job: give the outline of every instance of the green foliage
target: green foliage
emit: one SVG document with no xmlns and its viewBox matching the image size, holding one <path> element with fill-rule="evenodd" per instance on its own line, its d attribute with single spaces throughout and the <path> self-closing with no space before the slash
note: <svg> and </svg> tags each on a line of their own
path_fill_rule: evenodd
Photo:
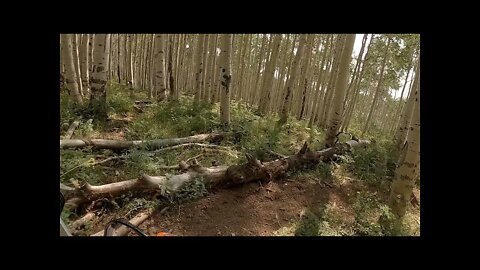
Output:
<svg viewBox="0 0 480 270">
<path fill-rule="evenodd" d="M 322 162 L 318 164 L 314 171 L 315 172 L 323 179 L 328 179 L 332 177 L 332 165 L 328 163 L 324 163 Z"/>
<path fill-rule="evenodd" d="M 95 128 L 93 123 L 93 119 L 89 119 L 85 121 L 82 121 L 76 129 L 75 132 L 75 136 L 81 138 L 90 137 L 88 136 L 92 134 L 95 132 Z"/>
<path fill-rule="evenodd" d="M 174 193 L 170 193 L 168 189 L 163 191 L 163 195 L 172 203 L 181 204 L 189 201 L 193 201 L 202 197 L 207 196 L 208 192 L 206 188 L 205 183 L 201 177 L 187 183 L 181 187 L 178 191 Z"/>
<path fill-rule="evenodd" d="M 381 213 L 379 220 L 379 223 L 381 227 L 383 233 L 387 236 L 398 236 L 405 235 L 405 229 L 403 228 L 403 224 L 402 220 L 397 218 L 395 215 L 387 205 L 383 205 L 380 207 Z"/>
<path fill-rule="evenodd" d="M 154 201 L 148 200 L 144 198 L 135 198 L 126 204 L 125 204 L 122 209 L 125 214 L 121 215 L 124 216 L 129 219 L 131 218 L 140 212 L 145 209 L 151 209 L 157 207 L 158 203 Z"/>
<path fill-rule="evenodd" d="M 199 104 L 194 106 L 192 98 L 180 97 L 180 101 L 172 101 L 158 104 L 158 105 L 147 110 L 128 126 L 128 131 L 126 135 L 127 139 L 152 139 L 189 136 L 202 133 L 207 133 L 215 131 L 220 128 L 219 115 L 212 105 L 205 103 Z"/>
<path fill-rule="evenodd" d="M 378 141 L 374 141 L 372 144 L 365 148 L 354 149 L 352 156 L 354 161 L 353 164 L 353 171 L 360 179 L 373 184 L 378 184 L 383 181 L 388 180 L 393 176 L 395 168 L 394 153 L 394 146 L 391 140 L 381 139 Z"/>
<path fill-rule="evenodd" d="M 116 114 L 120 114 L 118 115 L 124 114 L 133 110 L 134 103 L 131 96 L 128 95 L 130 91 L 127 86 L 119 84 L 115 82 L 110 82 L 107 86 L 107 108 L 109 115 Z M 139 91 L 135 91 L 136 94 Z"/>
<path fill-rule="evenodd" d="M 418 220 L 416 220 L 415 215 L 411 212 L 407 212 L 405 216 L 401 218 L 396 217 L 396 216 L 387 205 L 380 205 L 380 213 L 379 223 L 381 227 L 383 235 L 388 236 L 418 236 L 420 233 L 420 225 Z"/>
<path fill-rule="evenodd" d="M 69 184 L 68 180 L 72 178 L 81 182 L 87 181 L 91 184 L 97 184 L 102 183 L 107 179 L 107 175 L 103 169 L 97 166 L 93 166 L 94 156 L 91 150 L 87 149 L 80 151 L 81 150 L 62 149 L 60 152 L 60 181 Z"/>
<path fill-rule="evenodd" d="M 377 236 L 381 235 L 381 228 L 376 220 L 377 216 L 376 214 L 377 212 L 379 202 L 377 198 L 373 195 L 367 192 L 359 192 L 353 207 L 355 211 L 355 230 L 358 235 L 364 235 Z"/>
<path fill-rule="evenodd" d="M 304 214 L 299 222 L 296 227 L 294 235 L 297 236 L 318 236 L 319 234 L 320 224 L 321 220 L 318 216 L 308 209 L 306 209 Z"/>
<path fill-rule="evenodd" d="M 67 209 L 64 209 L 61 214 L 60 217 L 64 222 L 66 226 L 69 226 L 72 221 L 73 220 L 79 217 L 73 212 Z"/>
</svg>

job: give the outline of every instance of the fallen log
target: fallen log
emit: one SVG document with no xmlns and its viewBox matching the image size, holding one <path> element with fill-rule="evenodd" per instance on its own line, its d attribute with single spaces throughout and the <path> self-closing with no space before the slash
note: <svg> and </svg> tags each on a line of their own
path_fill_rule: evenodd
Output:
<svg viewBox="0 0 480 270">
<path fill-rule="evenodd" d="M 153 211 L 154 210 L 148 210 L 148 211 L 137 214 L 136 216 L 129 221 L 132 225 L 138 226 L 143 222 L 150 216 Z M 116 229 L 115 229 L 111 236 L 124 236 L 128 233 L 129 229 L 129 228 L 123 225 Z M 92 236 L 103 236 L 104 234 L 104 230 L 103 230 L 91 235 Z"/>
<path fill-rule="evenodd" d="M 355 141 L 351 140 L 344 143 L 337 144 L 332 147 L 318 151 L 311 151 L 305 143 L 300 151 L 293 155 L 268 162 L 263 163 L 251 155 L 247 154 L 247 163 L 239 165 L 208 167 L 210 168 L 202 167 L 194 158 L 194 162 L 186 167 L 181 165 L 186 172 L 181 174 L 168 176 L 151 176 L 143 173 L 136 179 L 96 186 L 93 186 L 87 183 L 80 187 L 76 188 L 77 202 L 86 202 L 96 200 L 105 197 L 116 197 L 129 191 L 146 190 L 160 190 L 163 195 L 168 194 L 172 194 L 178 191 L 188 183 L 198 180 L 204 182 L 205 186 L 210 188 L 220 186 L 225 187 L 258 180 L 271 180 L 285 176 L 287 172 L 304 168 L 306 166 L 314 166 L 320 162 L 329 160 L 336 154 L 343 154 L 354 147 L 365 146 L 371 142 L 363 140 Z"/>
<path fill-rule="evenodd" d="M 75 130 L 79 125 L 80 124 L 80 120 L 75 120 L 70 126 L 64 136 L 64 139 L 70 139 L 72 136 Z"/>
<path fill-rule="evenodd" d="M 195 143 L 207 141 L 217 141 L 221 140 L 225 138 L 227 134 L 225 133 L 209 133 L 207 134 L 200 134 L 187 137 L 179 138 L 174 138 L 150 140 L 120 141 L 122 140 L 94 139 L 72 139 L 60 140 L 60 147 L 64 149 L 69 148 L 81 148 L 89 146 L 92 146 L 93 148 L 100 149 L 123 150 L 133 148 L 147 147 L 149 149 L 156 149 L 171 146 L 188 143 Z"/>
</svg>

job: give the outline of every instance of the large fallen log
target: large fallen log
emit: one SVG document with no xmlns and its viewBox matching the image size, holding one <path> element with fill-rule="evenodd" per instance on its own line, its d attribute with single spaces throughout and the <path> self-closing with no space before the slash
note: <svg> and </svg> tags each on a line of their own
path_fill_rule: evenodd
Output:
<svg viewBox="0 0 480 270">
<path fill-rule="evenodd" d="M 344 143 L 339 143 L 330 148 L 325 149 L 318 151 L 311 151 L 305 143 L 300 151 L 294 155 L 268 162 L 263 163 L 247 153 L 247 163 L 239 165 L 225 166 L 218 166 L 206 168 L 201 166 L 194 160 L 193 164 L 182 164 L 185 172 L 181 174 L 168 176 L 150 176 L 142 173 L 139 178 L 125 181 L 97 186 L 93 186 L 87 183 L 82 186 L 75 189 L 75 196 L 71 201 L 71 205 L 77 205 L 80 203 L 92 201 L 105 197 L 116 197 L 129 191 L 144 190 L 159 190 L 163 194 L 172 194 L 180 190 L 186 184 L 198 180 L 204 182 L 206 187 L 216 187 L 220 186 L 225 187 L 257 180 L 271 180 L 285 176 L 287 172 L 301 169 L 307 166 L 313 166 L 322 161 L 326 161 L 330 159 L 335 155 L 339 155 L 349 151 L 354 147 L 365 146 L 371 142 L 364 140 L 351 140 Z"/>
<path fill-rule="evenodd" d="M 81 148 L 89 146 L 93 146 L 93 148 L 100 149 L 122 150 L 131 148 L 135 148 L 146 147 L 149 149 L 154 149 L 188 143 L 195 143 L 209 141 L 219 141 L 225 138 L 226 133 L 209 133 L 207 134 L 200 134 L 187 137 L 179 138 L 174 138 L 150 140 L 120 141 L 122 140 L 94 139 L 72 139 L 60 140 L 60 147 L 64 149 L 67 148 Z"/>
</svg>

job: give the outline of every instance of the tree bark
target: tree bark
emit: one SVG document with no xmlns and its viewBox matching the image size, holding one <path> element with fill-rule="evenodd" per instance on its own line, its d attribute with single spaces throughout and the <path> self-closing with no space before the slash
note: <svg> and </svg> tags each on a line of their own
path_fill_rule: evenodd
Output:
<svg viewBox="0 0 480 270">
<path fill-rule="evenodd" d="M 72 49 L 71 34 L 62 34 L 61 36 L 63 51 L 62 49 L 63 54 L 63 58 L 65 66 L 66 71 L 65 76 L 66 85 L 73 100 L 75 103 L 82 105 L 83 103 L 82 97 L 79 91 L 78 84 L 78 79 L 73 60 Z"/>
<path fill-rule="evenodd" d="M 420 88 L 418 82 L 414 92 L 413 91 L 414 101 L 414 110 L 412 122 L 413 123 L 410 128 L 406 142 L 404 144 L 404 151 L 405 155 L 402 161 L 401 159 L 396 170 L 394 178 L 391 187 L 391 193 L 389 199 L 389 204 L 392 210 L 397 216 L 401 217 L 405 215 L 408 201 L 410 202 L 413 189 L 415 182 L 415 177 L 419 171 L 420 151 Z M 417 66 L 417 73 L 414 79 L 419 81 L 420 73 L 420 68 Z"/>
<path fill-rule="evenodd" d="M 172 100 L 177 100 L 178 98 L 178 93 L 175 87 L 175 81 L 173 71 L 173 35 L 170 35 L 169 40 L 169 49 L 170 53 L 169 54 L 168 66 L 169 80 L 170 83 L 169 88 L 170 93 L 169 93 L 171 101 Z"/>
<path fill-rule="evenodd" d="M 81 74 L 81 78 L 83 89 L 86 95 L 90 94 L 89 85 L 89 71 L 88 66 L 89 68 L 88 55 L 88 39 L 89 34 L 84 34 L 83 42 L 81 42 L 80 52 L 80 62 Z"/>
<path fill-rule="evenodd" d="M 338 67 L 339 59 L 341 55 L 341 51 L 343 50 L 343 44 L 344 38 L 339 34 L 336 39 L 336 43 L 333 56 L 328 85 L 326 89 L 322 103 L 319 124 L 322 128 L 326 126 L 328 119 L 329 112 L 331 108 L 330 104 L 332 99 L 335 85 L 337 79 L 338 71 Z"/>
<path fill-rule="evenodd" d="M 221 34 L 221 49 L 219 65 L 220 73 L 221 91 L 221 95 L 220 118 L 221 122 L 224 126 L 228 126 L 230 123 L 230 83 L 232 78 L 230 70 L 231 70 L 230 58 L 232 43 L 232 34 Z"/>
<path fill-rule="evenodd" d="M 157 100 L 161 101 L 165 100 L 166 96 L 165 76 L 164 61 L 164 39 L 162 34 L 155 34 L 155 53 L 154 57 L 155 61 L 155 89 Z"/>
<path fill-rule="evenodd" d="M 418 60 L 416 65 L 415 76 L 412 88 L 410 92 L 408 101 L 402 113 L 402 115 L 397 133 L 395 137 L 395 141 L 397 150 L 399 150 L 403 145 L 407 137 L 409 127 L 413 113 L 414 109 L 416 95 L 415 94 L 419 86 L 419 71 L 420 61 Z"/>
<path fill-rule="evenodd" d="M 106 102 L 107 64 L 107 57 L 108 53 L 105 42 L 106 40 L 106 34 L 96 34 L 94 38 L 94 43 L 96 48 L 93 53 L 93 60 L 92 73 L 90 77 L 90 82 L 91 92 L 90 101 L 89 105 L 91 110 L 102 120 L 106 120 L 107 116 L 106 106 Z"/>
<path fill-rule="evenodd" d="M 308 79 L 309 79 L 307 75 L 308 69 L 311 69 L 309 65 L 310 65 L 311 56 L 313 48 L 314 34 L 309 34 L 307 40 L 306 46 L 307 52 L 305 57 L 303 60 L 303 64 L 301 68 L 299 84 L 301 91 L 302 89 L 302 93 L 303 94 L 298 97 L 298 109 L 297 120 L 301 120 L 303 116 L 305 106 L 305 102 L 307 97 Z"/>
<path fill-rule="evenodd" d="M 202 58 L 203 52 L 204 43 L 204 39 L 203 35 L 198 35 L 197 45 L 197 49 L 195 65 L 196 66 L 195 71 L 195 87 L 194 85 L 195 90 L 194 99 L 195 103 L 196 103 L 200 102 L 201 94 L 201 83 L 203 72 L 203 62 Z"/>
</svg>

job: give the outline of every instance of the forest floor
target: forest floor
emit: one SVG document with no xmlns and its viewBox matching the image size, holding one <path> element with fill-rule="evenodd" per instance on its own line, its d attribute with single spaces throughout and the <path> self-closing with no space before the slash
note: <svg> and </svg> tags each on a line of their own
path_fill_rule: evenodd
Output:
<svg viewBox="0 0 480 270">
<path fill-rule="evenodd" d="M 389 141 L 375 134 L 369 136 L 376 139 L 377 143 L 334 162 L 322 164 L 311 170 L 293 172 L 286 177 L 266 183 L 252 182 L 226 189 L 206 190 L 202 185 L 178 198 L 167 199 L 155 194 L 129 194 L 114 200 L 101 201 L 88 210 L 95 213 L 95 218 L 79 228 L 70 228 L 75 235 L 89 235 L 103 230 L 106 223 L 115 218 L 131 218 L 143 210 L 153 207 L 157 210 L 138 227 L 151 236 L 159 232 L 169 232 L 174 235 L 183 236 L 344 236 L 420 235 L 420 206 L 409 205 L 407 215 L 397 227 L 380 222 L 382 216 L 391 216 L 386 203 L 393 174 Z M 180 161 L 199 155 L 198 161 L 206 167 L 215 162 L 225 166 L 245 162 L 244 153 L 252 153 L 261 160 L 272 160 L 269 150 L 286 155 L 295 153 L 306 140 L 312 149 L 321 149 L 324 136 L 322 129 L 308 128 L 305 122 L 292 119 L 280 130 L 274 129 L 271 118 L 257 116 L 249 109 L 242 105 L 234 104 L 232 108 L 232 130 L 243 133 L 241 138 L 223 141 L 221 145 L 232 147 L 232 153 L 211 153 L 195 148 L 169 151 L 158 155 L 147 155 L 148 151 L 140 149 L 127 151 L 125 160 L 119 160 L 94 166 L 88 165 L 87 161 L 93 159 L 97 161 L 120 154 L 107 150 L 94 150 L 90 148 L 78 150 L 62 149 L 60 153 L 60 164 L 61 182 L 68 185 L 73 181 L 103 184 L 136 178 L 141 170 L 151 175 L 163 175 L 177 172 L 163 170 L 159 165 L 176 165 Z M 98 138 L 122 140 L 167 138 L 180 137 L 215 131 L 218 126 L 218 106 L 205 105 L 192 110 L 191 99 L 184 97 L 177 103 L 170 102 L 145 108 L 142 113 L 133 108 L 134 100 L 147 99 L 142 92 L 130 98 L 122 85 L 109 85 L 109 122 L 99 126 L 89 120 L 82 121 L 72 138 Z M 64 93 L 61 97 L 61 135 L 78 115 Z M 62 217 L 69 226 L 86 212 L 64 210 Z M 418 184 L 413 191 L 420 201 L 420 192 Z"/>
</svg>

